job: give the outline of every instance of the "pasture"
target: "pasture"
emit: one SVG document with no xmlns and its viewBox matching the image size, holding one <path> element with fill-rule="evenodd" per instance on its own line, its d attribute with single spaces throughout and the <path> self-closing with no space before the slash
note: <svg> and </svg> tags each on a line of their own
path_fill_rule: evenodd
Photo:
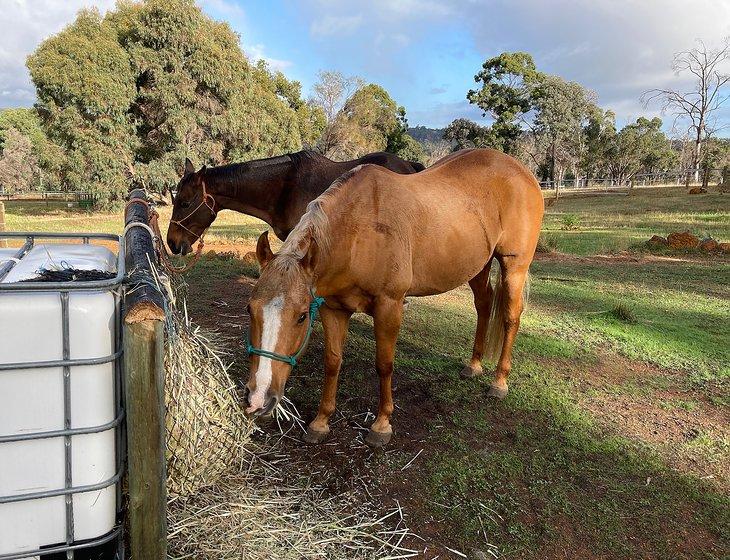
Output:
<svg viewBox="0 0 730 560">
<path fill-rule="evenodd" d="M 652 254 L 641 244 L 652 236 L 686 230 L 730 242 L 730 207 L 727 194 L 686 195 L 685 189 L 645 188 L 626 196 L 565 198 L 547 209 L 543 239 L 558 252 L 538 255 L 532 266 L 531 295 L 516 344 L 509 396 L 502 402 L 486 398 L 490 376 L 464 381 L 457 375 L 470 354 L 476 318 L 467 286 L 440 296 L 410 300 L 396 354 L 394 439 L 384 451 L 372 452 L 361 440 L 378 402 L 371 321 L 367 316 L 354 317 L 348 339 L 330 440 L 317 447 L 308 447 L 293 437 L 283 438 L 277 452 L 288 460 L 282 476 L 309 476 L 332 495 L 347 491 L 385 511 L 399 503 L 414 536 L 407 545 L 424 551 L 422 558 L 726 558 L 730 550 L 730 345 L 730 257 L 690 252 Z M 253 218 L 223 211 L 206 237 L 207 255 L 187 274 L 189 311 L 198 322 L 236 338 L 234 374 L 247 375 L 243 344 L 246 300 L 258 268 L 248 255 L 265 224 Z M 8 230 L 121 232 L 121 214 L 102 214 L 36 204 L 10 202 L 6 204 Z M 314 415 L 321 391 L 321 328 L 318 324 L 310 347 L 288 385 L 288 395 L 308 422 Z M 169 221 L 169 209 L 161 208 L 162 225 Z"/>
</svg>

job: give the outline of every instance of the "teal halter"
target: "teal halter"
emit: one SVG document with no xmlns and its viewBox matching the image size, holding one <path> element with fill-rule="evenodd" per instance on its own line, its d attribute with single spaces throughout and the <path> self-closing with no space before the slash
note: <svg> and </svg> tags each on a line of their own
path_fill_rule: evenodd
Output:
<svg viewBox="0 0 730 560">
<path fill-rule="evenodd" d="M 311 335 L 313 329 L 313 325 L 318 313 L 319 308 L 325 303 L 325 298 L 314 296 L 314 290 L 309 289 L 313 299 L 309 307 L 309 322 L 303 342 L 294 354 L 290 355 L 284 355 L 254 347 L 251 343 L 250 338 L 250 329 L 247 333 L 247 351 L 248 355 L 256 355 L 287 363 L 293 368 L 297 365 L 297 360 L 307 344 Z"/>
</svg>

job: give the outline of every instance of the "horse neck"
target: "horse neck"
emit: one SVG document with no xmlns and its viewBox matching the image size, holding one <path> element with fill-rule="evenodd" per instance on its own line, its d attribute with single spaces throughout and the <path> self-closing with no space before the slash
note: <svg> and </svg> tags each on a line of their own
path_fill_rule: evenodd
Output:
<svg viewBox="0 0 730 560">
<path fill-rule="evenodd" d="M 277 218 L 276 209 L 280 199 L 285 189 L 286 179 L 292 169 L 291 161 L 258 166 L 247 170 L 242 169 L 238 172 L 229 170 L 225 173 L 218 171 L 214 168 L 208 171 L 205 176 L 206 187 L 215 199 L 217 209 L 228 209 L 254 216 L 263 220 L 273 226 Z"/>
</svg>

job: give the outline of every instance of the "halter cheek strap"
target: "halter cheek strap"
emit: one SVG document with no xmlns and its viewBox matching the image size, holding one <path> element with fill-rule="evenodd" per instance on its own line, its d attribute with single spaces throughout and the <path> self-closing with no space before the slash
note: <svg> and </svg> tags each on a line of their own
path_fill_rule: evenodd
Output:
<svg viewBox="0 0 730 560">
<path fill-rule="evenodd" d="M 210 211 L 215 219 L 217 216 L 217 212 L 215 209 L 215 199 L 206 189 L 205 182 L 201 180 L 202 188 L 202 199 L 200 204 L 199 204 L 190 212 L 184 217 L 179 220 L 170 220 L 170 224 L 175 224 L 191 234 L 197 239 L 202 239 L 205 233 L 205 229 L 200 235 L 194 233 L 182 223 L 187 220 L 203 206 L 206 206 Z"/>
<path fill-rule="evenodd" d="M 310 288 L 310 293 L 313 298 L 309 306 L 309 321 L 304 340 L 294 354 L 288 355 L 279 354 L 274 352 L 255 347 L 251 344 L 250 337 L 250 329 L 247 333 L 246 348 L 248 355 L 256 355 L 289 364 L 292 368 L 297 365 L 297 361 L 307 344 L 310 338 L 313 329 L 313 325 L 318 313 L 319 308 L 324 304 L 325 298 L 315 296 L 313 289 Z"/>
</svg>

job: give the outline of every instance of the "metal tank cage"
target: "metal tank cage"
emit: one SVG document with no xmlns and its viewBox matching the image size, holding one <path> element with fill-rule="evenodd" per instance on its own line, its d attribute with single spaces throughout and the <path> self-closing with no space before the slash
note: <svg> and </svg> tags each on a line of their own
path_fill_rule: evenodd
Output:
<svg viewBox="0 0 730 560">
<path fill-rule="evenodd" d="M 12 442 L 52 438 L 64 438 L 65 487 L 45 491 L 4 496 L 0 496 L 0 504 L 61 496 L 65 496 L 65 516 L 66 538 L 65 543 L 29 551 L 0 554 L 0 560 L 12 560 L 53 554 L 66 553 L 66 560 L 74 560 L 75 551 L 103 545 L 117 539 L 116 558 L 120 560 L 124 557 L 122 533 L 123 525 L 121 513 L 122 499 L 120 482 L 124 468 L 124 450 L 123 423 L 124 419 L 122 367 L 121 288 L 125 277 L 124 238 L 117 235 L 88 233 L 56 233 L 0 232 L 0 239 L 25 239 L 24 243 L 7 263 L 0 267 L 0 282 L 5 278 L 19 260 L 32 249 L 37 239 L 62 240 L 73 240 L 88 244 L 93 240 L 103 240 L 116 242 L 118 247 L 116 276 L 110 279 L 79 282 L 21 282 L 0 284 L 0 295 L 4 292 L 58 292 L 61 304 L 62 322 L 62 359 L 58 360 L 0 364 L 0 375 L 9 370 L 63 367 L 64 413 L 64 429 L 15 435 L 0 435 L 0 444 Z M 104 357 L 80 359 L 70 359 L 69 320 L 69 296 L 71 292 L 86 292 L 91 291 L 111 292 L 115 302 L 115 316 L 114 353 Z M 107 424 L 71 429 L 71 370 L 73 366 L 95 365 L 113 362 L 115 417 Z M 72 436 L 103 432 L 115 429 L 115 473 L 111 478 L 92 485 L 74 486 L 72 478 Z M 116 523 L 111 531 L 97 538 L 76 542 L 74 538 L 73 495 L 107 488 L 116 484 Z"/>
</svg>

